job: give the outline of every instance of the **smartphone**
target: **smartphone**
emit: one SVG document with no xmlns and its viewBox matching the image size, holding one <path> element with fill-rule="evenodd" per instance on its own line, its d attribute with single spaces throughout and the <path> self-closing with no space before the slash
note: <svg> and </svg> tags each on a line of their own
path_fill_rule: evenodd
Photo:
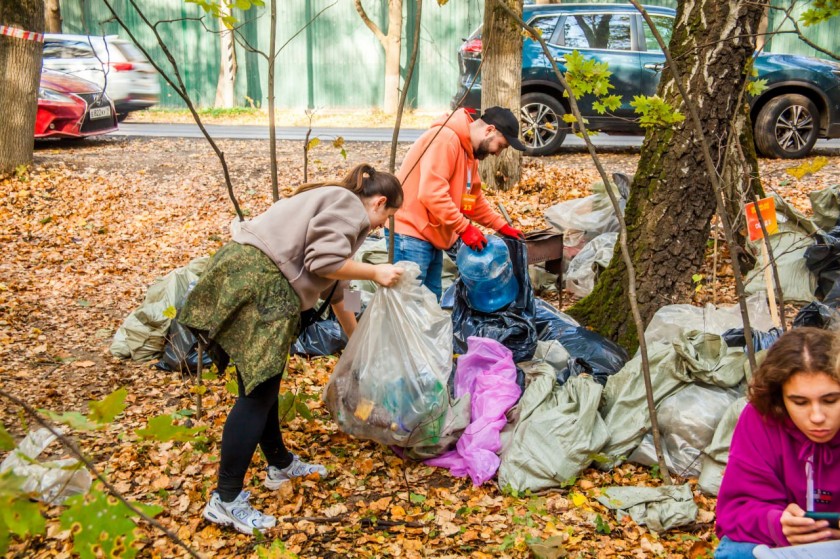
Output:
<svg viewBox="0 0 840 559">
<path fill-rule="evenodd" d="M 811 518 L 815 520 L 827 520 L 829 523 L 829 527 L 836 529 L 840 528 L 840 512 L 816 512 L 810 511 L 805 513 L 805 518 Z"/>
</svg>

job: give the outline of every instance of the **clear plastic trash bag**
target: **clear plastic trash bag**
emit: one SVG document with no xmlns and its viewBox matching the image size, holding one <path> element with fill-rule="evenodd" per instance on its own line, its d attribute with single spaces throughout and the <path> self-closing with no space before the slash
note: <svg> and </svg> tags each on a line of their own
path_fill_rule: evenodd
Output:
<svg viewBox="0 0 840 559">
<path fill-rule="evenodd" d="M 396 287 L 378 289 L 337 364 L 324 393 L 325 403 L 342 431 L 353 436 L 402 447 L 426 446 L 437 443 L 446 414 L 449 398 L 447 385 L 452 369 L 452 324 L 449 314 L 440 308 L 434 295 L 418 282 L 419 268 L 412 262 L 398 262 L 405 272 Z"/>
<path fill-rule="evenodd" d="M 91 476 L 83 464 L 73 458 L 45 461 L 37 461 L 38 456 L 58 437 L 44 427 L 28 434 L 7 456 L 0 465 L 0 473 L 10 471 L 21 479 L 21 490 L 28 493 L 36 494 L 39 500 L 52 505 L 62 504 L 66 499 L 74 495 L 87 493 L 91 486 Z"/>
</svg>

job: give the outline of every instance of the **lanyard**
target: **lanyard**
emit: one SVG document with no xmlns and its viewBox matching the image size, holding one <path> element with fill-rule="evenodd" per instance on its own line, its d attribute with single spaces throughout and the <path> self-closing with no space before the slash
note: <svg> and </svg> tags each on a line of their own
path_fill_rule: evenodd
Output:
<svg viewBox="0 0 840 559">
<path fill-rule="evenodd" d="M 470 167 L 468 167 L 467 172 L 466 192 L 469 193 L 471 190 L 471 184 L 472 172 Z"/>
</svg>

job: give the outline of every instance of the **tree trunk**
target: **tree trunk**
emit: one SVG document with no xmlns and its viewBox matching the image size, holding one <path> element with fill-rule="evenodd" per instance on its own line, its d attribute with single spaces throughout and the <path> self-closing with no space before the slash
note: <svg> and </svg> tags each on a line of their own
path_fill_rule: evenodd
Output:
<svg viewBox="0 0 840 559">
<path fill-rule="evenodd" d="M 3 125 L 0 129 L 0 176 L 12 172 L 19 166 L 32 164 L 35 122 L 37 109 L 37 100 L 43 48 L 42 39 L 22 38 L 0 34 L 0 73 L 3 77 L 0 81 L 0 112 L 3 116 Z M 44 33 L 45 20 L 43 0 L 18 0 L 0 4 L 0 24 L 27 32 Z"/>
<path fill-rule="evenodd" d="M 483 41 L 482 96 L 482 110 L 494 106 L 508 107 L 517 116 L 520 106 L 522 53 L 522 33 L 518 24 L 493 2 L 486 2 L 482 36 Z M 513 149 L 506 149 L 501 155 L 489 158 L 480 163 L 480 172 L 483 182 L 490 187 L 507 190 L 520 179 L 521 152 Z M 521 17 L 523 9 L 523 0 L 497 0 L 503 2 Z"/>
<path fill-rule="evenodd" d="M 402 0 L 390 0 L 388 14 L 388 33 L 383 44 L 385 51 L 385 85 L 383 109 L 386 114 L 396 114 L 399 103 L 400 68 L 401 48 L 402 16 Z"/>
<path fill-rule="evenodd" d="M 62 21 L 61 17 L 60 4 L 59 0 L 45 0 L 45 12 L 46 24 L 45 28 L 47 33 L 62 33 Z"/>
<path fill-rule="evenodd" d="M 233 31 L 227 28 L 222 21 L 222 17 L 230 16 L 232 11 L 232 7 L 223 1 L 220 5 L 221 14 L 219 20 L 220 32 L 219 36 L 220 40 L 220 68 L 216 94 L 214 105 L 217 108 L 233 108 L 235 105 L 235 82 L 237 69 Z"/>
<path fill-rule="evenodd" d="M 647 325 L 655 311 L 664 305 L 689 302 L 693 291 L 692 275 L 698 273 L 702 266 L 712 218 L 716 209 L 712 184 L 705 167 L 700 142 L 687 119 L 671 128 L 649 131 L 645 138 L 625 214 L 628 230 L 628 243 L 637 274 L 640 314 Z M 728 181 L 732 192 L 741 191 L 757 174 L 757 163 L 749 129 L 749 118 L 743 118 L 745 67 L 754 50 L 756 33 L 766 1 L 736 0 L 681 0 L 678 5 L 676 23 L 670 46 L 672 57 L 683 64 L 680 68 L 686 87 L 703 123 L 705 141 L 709 142 L 712 154 L 722 154 L 716 164 L 717 172 Z M 627 271 L 619 255 L 615 254 L 608 268 L 601 274 L 592 293 L 569 310 L 571 314 L 593 329 L 631 349 L 637 346 L 637 336 L 626 297 Z M 672 74 L 666 68 L 657 93 L 686 114 Z M 724 157 L 734 151 L 742 155 Z"/>
</svg>

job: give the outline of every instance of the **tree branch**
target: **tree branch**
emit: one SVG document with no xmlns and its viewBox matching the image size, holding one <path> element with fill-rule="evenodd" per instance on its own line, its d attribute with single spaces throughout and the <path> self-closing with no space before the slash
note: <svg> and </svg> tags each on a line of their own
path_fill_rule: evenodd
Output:
<svg viewBox="0 0 840 559">
<path fill-rule="evenodd" d="M 354 0 L 354 3 L 356 10 L 365 24 L 373 33 L 382 45 L 384 48 L 386 45 L 386 37 L 380 29 L 369 18 L 360 0 Z"/>
<path fill-rule="evenodd" d="M 143 21 L 154 33 L 159 45 L 163 51 L 174 71 L 177 85 L 173 80 L 154 60 L 140 43 L 131 30 L 119 16 L 114 9 L 109 0 L 102 0 L 120 26 L 125 30 L 131 40 L 144 55 L 149 62 L 184 101 L 202 133 L 220 160 L 228 193 L 235 210 L 240 221 L 244 221 L 244 216 L 234 193 L 228 166 L 224 154 L 217 145 L 204 126 L 188 94 L 173 56 L 158 32 L 156 25 L 151 24 L 145 15 L 136 4 L 134 0 L 128 0 Z"/>
<path fill-rule="evenodd" d="M 160 531 L 176 544 L 182 548 L 192 557 L 196 559 L 201 559 L 200 555 L 174 533 L 136 507 L 129 501 L 100 473 L 96 467 L 78 448 L 73 442 L 40 415 L 36 410 L 20 399 L 0 389 L 0 397 L 7 399 L 21 408 L 40 425 L 45 428 L 54 436 L 81 462 L 87 467 L 97 480 L 101 482 L 106 489 L 125 506 L 135 514 Z"/>
<path fill-rule="evenodd" d="M 558 80 L 568 95 L 571 110 L 577 121 L 583 139 L 605 186 L 616 217 L 619 223 L 619 245 L 622 258 L 628 273 L 628 299 L 633 320 L 639 336 L 639 348 L 648 409 L 655 449 L 663 481 L 667 485 L 673 484 L 662 451 L 660 432 L 653 394 L 647 346 L 644 336 L 644 326 L 639 309 L 636 288 L 636 273 L 627 243 L 627 226 L 616 195 L 610 181 L 591 141 L 575 97 L 565 78 L 559 70 L 541 34 L 535 29 L 526 23 L 502 1 L 495 0 L 496 5 L 500 7 L 535 39 L 539 42 Z"/>
</svg>

